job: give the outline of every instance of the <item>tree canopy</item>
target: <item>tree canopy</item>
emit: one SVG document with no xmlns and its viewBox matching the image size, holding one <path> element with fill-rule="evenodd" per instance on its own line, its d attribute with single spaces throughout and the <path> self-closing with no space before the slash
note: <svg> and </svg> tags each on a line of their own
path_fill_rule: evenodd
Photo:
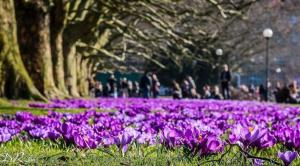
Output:
<svg viewBox="0 0 300 166">
<path fill-rule="evenodd" d="M 215 65 L 227 57 L 218 58 L 215 54 L 215 50 L 222 47 L 226 43 L 232 47 L 244 39 L 231 33 L 233 23 L 247 21 L 247 13 L 250 7 L 260 0 L 179 0 L 175 1 L 169 0 L 88 0 L 84 1 L 78 0 L 4 0 L 1 5 L 0 16 L 0 21 L 6 24 L 1 27 L 0 44 L 0 60 L 1 68 L 0 95 L 8 98 L 23 97 L 41 99 L 74 96 L 72 97 L 87 96 L 88 90 L 87 79 L 92 77 L 95 72 L 108 69 L 131 70 L 146 70 L 139 65 L 136 66 L 127 64 L 130 60 L 137 61 L 140 65 L 146 63 L 158 69 L 166 71 L 174 66 L 181 71 L 187 62 L 195 62 L 202 65 Z M 232 51 L 228 49 L 225 54 Z"/>
</svg>

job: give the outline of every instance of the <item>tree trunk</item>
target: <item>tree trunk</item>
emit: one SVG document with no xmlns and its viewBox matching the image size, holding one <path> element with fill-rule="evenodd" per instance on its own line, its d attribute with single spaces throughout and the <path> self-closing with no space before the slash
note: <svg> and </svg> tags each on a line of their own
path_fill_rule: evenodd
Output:
<svg viewBox="0 0 300 166">
<path fill-rule="evenodd" d="M 79 95 L 77 85 L 77 70 L 76 55 L 76 48 L 73 44 L 69 44 L 67 42 L 64 46 L 64 61 L 66 78 L 67 88 L 70 95 L 74 97 L 79 97 Z"/>
<path fill-rule="evenodd" d="M 12 73 L 22 82 L 24 82 L 25 88 L 30 98 L 42 100 L 46 100 L 39 92 L 34 85 L 25 68 L 20 55 L 17 38 L 16 26 L 15 11 L 14 4 L 13 0 L 2 0 L 0 7 L 0 21 L 1 25 L 0 28 L 0 49 L 1 79 L 0 83 L 1 89 L 1 95 L 8 95 L 4 92 L 8 89 L 4 88 L 11 86 L 6 84 L 9 79 L 11 82 L 12 78 L 6 73 Z M 17 87 L 9 87 L 18 92 L 19 88 Z"/>
<path fill-rule="evenodd" d="M 53 61 L 54 67 L 53 65 L 54 77 L 55 83 L 57 87 L 62 93 L 66 95 L 68 94 L 65 83 L 64 61 L 63 52 L 63 31 L 66 23 L 67 12 L 68 8 L 64 5 L 63 0 L 54 0 L 54 6 L 51 11 L 51 49 L 53 57 Z"/>
<path fill-rule="evenodd" d="M 81 96 L 87 97 L 89 94 L 88 88 L 88 84 L 87 80 L 89 77 L 87 67 L 87 60 L 85 59 L 81 56 L 77 56 L 78 58 L 77 63 L 80 68 L 77 73 L 78 75 L 78 80 L 79 86 L 78 84 L 79 90 L 79 92 Z"/>
<path fill-rule="evenodd" d="M 53 67 L 54 73 L 54 77 L 57 88 L 64 94 L 66 95 L 68 94 L 65 83 L 65 78 L 64 65 L 63 48 L 62 43 L 63 45 L 62 34 L 63 33 L 59 33 L 52 36 L 52 49 L 53 57 L 54 69 Z"/>
<path fill-rule="evenodd" d="M 20 42 L 21 50 L 22 57 L 25 63 L 27 68 L 31 74 L 34 82 L 37 86 L 40 91 L 48 98 L 52 98 L 61 96 L 61 95 L 55 85 L 53 74 L 53 68 L 51 51 L 50 40 L 50 15 L 47 4 L 44 4 L 44 1 L 37 1 L 29 2 L 15 1 L 17 10 L 17 22 L 19 30 L 18 30 Z"/>
</svg>

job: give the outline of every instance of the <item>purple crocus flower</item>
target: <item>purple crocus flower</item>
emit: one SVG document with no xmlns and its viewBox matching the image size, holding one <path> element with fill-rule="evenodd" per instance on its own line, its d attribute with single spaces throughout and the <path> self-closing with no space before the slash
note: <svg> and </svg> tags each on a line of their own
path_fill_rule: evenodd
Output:
<svg viewBox="0 0 300 166">
<path fill-rule="evenodd" d="M 223 144 L 221 140 L 214 136 L 209 136 L 207 139 L 207 149 L 209 153 L 213 153 L 220 152 L 223 148 Z"/>
<path fill-rule="evenodd" d="M 74 140 L 73 136 L 73 132 L 75 127 L 75 125 L 71 123 L 63 123 L 61 126 L 60 131 L 64 138 L 67 143 L 72 143 Z"/>
<path fill-rule="evenodd" d="M 263 166 L 264 162 L 263 160 L 258 159 L 254 159 L 253 162 L 254 166 Z"/>
<path fill-rule="evenodd" d="M 77 147 L 84 149 L 86 148 L 90 149 L 94 149 L 97 148 L 98 144 L 98 141 L 87 135 L 84 136 L 76 132 L 74 134 L 74 141 Z"/>
<path fill-rule="evenodd" d="M 276 142 L 276 140 L 274 136 L 266 129 L 262 128 L 262 129 L 257 126 L 255 127 L 244 127 L 240 125 L 237 126 L 237 127 L 233 129 L 231 134 L 229 136 L 229 141 L 232 143 L 242 143 L 243 147 L 244 148 L 248 148 L 249 146 L 261 148 L 265 148 L 272 147 Z"/>
<path fill-rule="evenodd" d="M 57 131 L 54 129 L 50 129 L 48 133 L 48 135 L 49 139 L 54 140 L 59 139 L 57 138 L 61 137 L 61 134 Z"/>
<path fill-rule="evenodd" d="M 15 114 L 16 120 L 23 122 L 28 121 L 30 121 L 34 119 L 34 115 L 33 117 L 32 113 L 28 112 L 18 112 Z"/>
<path fill-rule="evenodd" d="M 283 161 L 285 166 L 289 166 L 298 156 L 298 153 L 294 151 L 287 151 L 285 152 L 278 152 L 278 157 Z"/>
<path fill-rule="evenodd" d="M 132 140 L 133 141 L 134 136 L 132 135 L 130 135 L 126 133 L 125 133 L 123 134 L 122 134 L 114 138 L 114 142 L 118 147 L 121 151 L 123 155 L 127 152 L 128 148 L 128 145 L 131 144 Z"/>
<path fill-rule="evenodd" d="M 12 135 L 10 134 L 6 128 L 0 128 L 0 143 L 3 143 L 8 141 L 12 139 Z"/>
</svg>

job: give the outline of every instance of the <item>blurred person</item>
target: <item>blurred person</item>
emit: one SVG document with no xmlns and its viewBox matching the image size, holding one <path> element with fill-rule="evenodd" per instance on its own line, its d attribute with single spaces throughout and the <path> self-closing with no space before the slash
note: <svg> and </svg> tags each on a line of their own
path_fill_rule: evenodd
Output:
<svg viewBox="0 0 300 166">
<path fill-rule="evenodd" d="M 276 86 L 273 92 L 275 99 L 276 102 L 281 102 L 280 98 L 280 94 L 282 89 L 281 83 L 280 82 L 276 82 Z"/>
<path fill-rule="evenodd" d="M 172 90 L 173 89 L 172 93 L 173 99 L 181 99 L 182 96 L 181 91 L 180 85 L 174 80 L 172 82 L 173 86 Z"/>
<path fill-rule="evenodd" d="M 103 87 L 103 97 L 109 97 L 110 87 L 109 83 L 106 83 Z"/>
<path fill-rule="evenodd" d="M 120 90 L 120 96 L 124 98 L 128 97 L 128 83 L 127 78 L 124 77 L 121 81 Z"/>
<path fill-rule="evenodd" d="M 231 78 L 231 74 L 230 72 L 227 64 L 226 63 L 223 67 L 223 71 L 221 73 L 221 78 L 220 76 L 221 82 L 221 86 L 222 94 L 225 100 L 226 99 L 230 99 L 230 89 L 229 89 Z"/>
<path fill-rule="evenodd" d="M 133 97 L 139 97 L 140 95 L 140 89 L 139 82 L 135 81 L 133 84 L 133 95 L 132 93 Z"/>
<path fill-rule="evenodd" d="M 118 98 L 116 97 L 118 97 L 117 90 L 117 81 L 113 73 L 108 80 L 108 83 L 110 87 L 110 89 L 109 93 L 110 97 Z"/>
<path fill-rule="evenodd" d="M 289 88 L 289 103 L 294 104 L 298 103 L 298 100 L 297 100 L 299 96 L 298 97 L 299 93 L 298 95 L 297 83 L 294 82 L 290 84 L 288 88 Z"/>
<path fill-rule="evenodd" d="M 133 85 L 132 81 L 129 80 L 128 83 L 128 97 L 133 97 Z"/>
<path fill-rule="evenodd" d="M 188 80 L 190 94 L 191 94 L 191 90 L 193 89 L 197 89 L 194 79 L 190 76 L 188 74 L 187 78 L 187 82 Z"/>
<path fill-rule="evenodd" d="M 195 88 L 192 88 L 191 90 L 191 94 L 190 98 L 195 99 L 200 99 L 201 98 L 200 94 L 198 94 Z"/>
<path fill-rule="evenodd" d="M 203 98 L 205 99 L 207 99 L 211 98 L 211 90 L 209 85 L 205 85 L 203 88 L 204 93 Z"/>
<path fill-rule="evenodd" d="M 218 100 L 221 100 L 223 98 L 221 94 L 220 93 L 219 87 L 218 86 L 214 86 L 214 89 L 211 93 L 211 94 L 210 98 Z"/>
<path fill-rule="evenodd" d="M 181 86 L 182 98 L 187 98 L 191 96 L 190 93 L 190 88 L 188 80 L 184 79 Z"/>
<path fill-rule="evenodd" d="M 299 97 L 299 93 L 300 91 L 298 85 L 298 83 L 295 79 L 292 83 L 293 87 L 293 92 L 294 90 L 295 95 L 297 95 L 297 99 Z"/>
<path fill-rule="evenodd" d="M 94 96 L 95 98 L 95 83 L 93 79 L 89 78 L 87 78 L 88 84 L 89 96 L 93 98 Z"/>
<path fill-rule="evenodd" d="M 95 83 L 95 97 L 101 97 L 103 94 L 103 87 L 101 82 L 97 81 Z"/>
<path fill-rule="evenodd" d="M 245 85 L 241 85 L 239 89 L 240 90 L 240 94 L 239 99 L 242 100 L 250 100 L 250 92 L 249 88 Z"/>
<path fill-rule="evenodd" d="M 148 99 L 150 96 L 151 89 L 152 85 L 152 80 L 149 72 L 145 72 L 141 79 L 140 83 L 140 87 L 143 95 L 143 99 L 144 98 Z"/>
<path fill-rule="evenodd" d="M 249 94 L 248 92 L 249 98 L 249 100 L 256 100 L 256 96 L 255 91 L 256 90 L 254 85 L 252 83 L 251 86 L 250 84 L 248 88 L 249 90 Z"/>
<path fill-rule="evenodd" d="M 259 87 L 259 91 L 260 101 L 266 101 L 267 99 L 267 93 L 266 89 L 262 83 Z"/>
<path fill-rule="evenodd" d="M 255 100 L 260 101 L 260 93 L 259 89 L 260 91 L 260 86 L 256 86 L 255 89 L 255 93 L 254 94 Z"/>
<path fill-rule="evenodd" d="M 286 84 L 280 88 L 277 95 L 278 95 L 278 101 L 276 102 L 281 103 L 289 103 L 290 101 L 290 91 L 287 85 Z"/>
<path fill-rule="evenodd" d="M 153 98 L 157 98 L 159 94 L 160 88 L 160 83 L 158 79 L 156 74 L 152 74 L 152 92 Z"/>
</svg>

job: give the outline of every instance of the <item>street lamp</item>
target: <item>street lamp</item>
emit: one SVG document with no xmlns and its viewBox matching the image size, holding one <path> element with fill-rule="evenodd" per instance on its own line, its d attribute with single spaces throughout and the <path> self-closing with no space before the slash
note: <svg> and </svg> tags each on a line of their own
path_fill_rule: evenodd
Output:
<svg viewBox="0 0 300 166">
<path fill-rule="evenodd" d="M 280 74 L 282 71 L 282 70 L 279 66 L 276 70 L 277 76 L 278 81 L 280 78 Z"/>
<path fill-rule="evenodd" d="M 218 48 L 218 50 L 217 48 L 215 52 L 218 57 L 217 56 L 217 60 L 219 56 L 220 58 L 223 54 L 223 50 L 220 48 Z M 218 66 L 217 71 L 219 74 L 220 70 L 220 65 L 219 67 L 220 64 L 219 63 L 215 64 Z"/>
<path fill-rule="evenodd" d="M 223 55 L 223 50 L 221 49 L 217 49 L 216 51 L 216 55 L 221 56 Z"/>
<path fill-rule="evenodd" d="M 268 101 L 268 83 L 269 77 L 268 79 L 269 75 L 268 71 L 269 69 L 269 39 L 273 36 L 273 32 L 272 29 L 268 28 L 263 31 L 263 35 L 266 40 L 266 72 L 265 70 L 266 74 L 266 85 L 265 83 L 266 91 L 266 101 Z"/>
<path fill-rule="evenodd" d="M 276 74 L 277 72 L 278 74 L 282 72 L 281 68 L 277 68 L 276 70 Z"/>
</svg>

